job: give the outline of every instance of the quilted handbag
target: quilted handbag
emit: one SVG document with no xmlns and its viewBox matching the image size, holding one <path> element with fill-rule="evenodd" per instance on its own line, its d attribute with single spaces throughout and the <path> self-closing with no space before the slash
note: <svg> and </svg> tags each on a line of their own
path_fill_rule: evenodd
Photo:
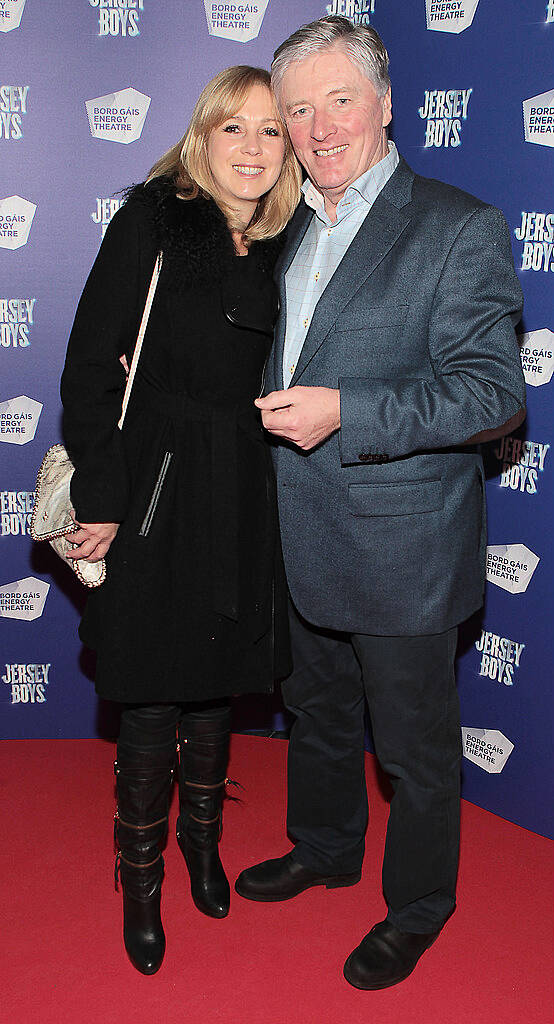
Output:
<svg viewBox="0 0 554 1024">
<path fill-rule="evenodd" d="M 76 530 L 70 494 L 70 485 L 74 467 L 63 444 L 58 443 L 50 447 L 45 454 L 38 472 L 35 493 L 35 498 L 30 527 L 30 534 L 35 541 L 49 541 L 56 554 L 66 562 L 76 574 L 81 583 L 90 588 L 98 587 L 104 582 L 106 575 L 106 565 L 104 559 L 91 563 L 85 559 L 67 559 L 67 553 L 77 546 L 67 539 L 67 535 Z M 140 326 L 123 399 L 121 416 L 117 426 L 121 429 L 124 421 L 138 362 L 162 264 L 161 251 L 156 260 Z"/>
</svg>

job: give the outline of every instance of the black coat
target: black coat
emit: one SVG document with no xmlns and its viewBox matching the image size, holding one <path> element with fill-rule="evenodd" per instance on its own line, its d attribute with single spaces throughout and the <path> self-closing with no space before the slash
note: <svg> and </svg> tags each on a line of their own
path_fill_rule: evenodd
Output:
<svg viewBox="0 0 554 1024">
<path fill-rule="evenodd" d="M 107 555 L 107 582 L 91 593 L 80 629 L 81 640 L 97 651 L 96 690 L 102 697 L 133 702 L 201 700 L 225 695 L 272 690 L 274 678 L 290 671 L 284 582 L 277 523 L 274 480 L 268 448 L 253 401 L 260 392 L 276 311 L 276 296 L 270 273 L 278 248 L 274 242 L 253 244 L 247 257 L 237 257 L 222 214 L 213 202 L 203 199 L 183 202 L 169 185 L 159 182 L 135 188 L 110 224 L 81 298 L 69 343 L 61 390 L 66 444 L 76 468 L 72 483 L 72 501 L 81 522 L 121 522 L 119 531 Z M 165 255 L 123 431 L 117 430 L 125 381 L 119 358 L 125 352 L 129 365 L 158 249 Z"/>
</svg>

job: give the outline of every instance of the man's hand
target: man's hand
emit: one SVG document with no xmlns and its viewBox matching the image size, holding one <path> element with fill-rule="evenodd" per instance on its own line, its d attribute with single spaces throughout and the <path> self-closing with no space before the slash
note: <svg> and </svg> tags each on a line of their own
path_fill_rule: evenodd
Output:
<svg viewBox="0 0 554 1024">
<path fill-rule="evenodd" d="M 338 389 L 312 386 L 295 386 L 285 390 L 272 392 L 265 397 L 256 400 L 255 404 L 262 412 L 262 421 L 266 430 L 275 436 L 281 437 L 294 443 L 300 448 L 307 451 L 313 449 L 340 427 L 340 393 Z"/>
<path fill-rule="evenodd" d="M 119 527 L 119 523 L 109 523 L 87 524 L 79 523 L 75 520 L 77 528 L 73 533 L 67 535 L 67 539 L 72 543 L 78 543 L 78 547 L 67 553 L 67 557 L 73 559 L 84 559 L 90 562 L 96 562 L 104 557 L 117 533 Z"/>
</svg>

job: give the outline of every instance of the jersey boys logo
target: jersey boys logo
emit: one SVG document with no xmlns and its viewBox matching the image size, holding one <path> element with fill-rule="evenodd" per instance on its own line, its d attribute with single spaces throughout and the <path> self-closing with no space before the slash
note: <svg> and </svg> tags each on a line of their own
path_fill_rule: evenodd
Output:
<svg viewBox="0 0 554 1024">
<path fill-rule="evenodd" d="M 25 396 L 20 396 L 0 403 L 0 442 L 22 445 L 33 440 L 43 406 L 38 402 Z"/>
<path fill-rule="evenodd" d="M 7 618 L 31 621 L 41 616 L 43 612 L 50 585 L 44 581 L 33 577 L 28 577 L 0 587 L 0 616 Z"/>
<path fill-rule="evenodd" d="M 88 0 L 90 6 L 97 9 L 98 13 L 99 36 L 108 36 L 137 37 L 140 33 L 139 24 L 141 12 L 144 8 L 144 0 Z"/>
<path fill-rule="evenodd" d="M 512 435 L 508 435 L 501 438 L 497 445 L 493 450 L 493 454 L 501 462 L 500 487 L 532 494 L 537 494 L 539 476 L 544 471 L 545 461 L 550 449 L 550 444 L 532 441 L 527 439 L 523 440 Z"/>
<path fill-rule="evenodd" d="M 27 110 L 27 100 L 30 86 L 0 85 L 0 139 L 13 140 L 20 140 L 23 136 L 23 123 Z"/>
<path fill-rule="evenodd" d="M 150 103 L 151 98 L 130 87 L 123 90 L 85 101 L 91 134 L 95 138 L 126 144 L 136 141 L 140 138 Z"/>
<path fill-rule="evenodd" d="M 554 214 L 550 213 L 521 211 L 521 224 L 514 230 L 515 237 L 523 242 L 521 270 L 529 270 L 549 272 L 554 272 Z"/>
<path fill-rule="evenodd" d="M 24 246 L 27 242 L 36 209 L 36 205 L 19 196 L 15 195 L 0 200 L 0 247 L 13 250 Z"/>
<path fill-rule="evenodd" d="M 30 345 L 30 328 L 34 322 L 34 309 L 36 298 L 14 298 L 0 298 L 0 345 L 5 348 L 14 347 L 24 348 Z"/>
<path fill-rule="evenodd" d="M 2 682 L 10 688 L 11 704 L 27 703 L 36 704 L 44 703 L 47 697 L 46 688 L 48 686 L 51 663 L 41 664 L 11 664 L 5 663 L 5 672 L 0 678 Z"/>
<path fill-rule="evenodd" d="M 34 491 L 0 491 L 0 536 L 28 535 L 34 501 Z"/>
<path fill-rule="evenodd" d="M 464 757 L 471 761 L 487 772 L 493 774 L 500 774 L 514 748 L 514 744 L 498 730 L 478 729 L 462 727 L 462 741 Z"/>
<path fill-rule="evenodd" d="M 526 142 L 539 144 L 545 146 L 554 147 L 554 88 L 544 93 L 523 101 L 524 136 Z"/>
<path fill-rule="evenodd" d="M 520 352 L 524 376 L 527 384 L 533 386 L 539 386 L 550 382 L 554 368 L 554 333 L 546 328 L 526 333 L 520 336 L 521 347 Z"/>
<path fill-rule="evenodd" d="M 0 32 L 8 32 L 19 27 L 26 0 L 0 0 Z"/>
<path fill-rule="evenodd" d="M 424 144 L 425 148 L 434 147 L 455 148 L 461 145 L 462 122 L 466 120 L 470 98 L 473 90 L 471 88 L 463 90 L 425 90 L 423 105 L 418 110 L 420 118 L 427 121 Z"/>
<path fill-rule="evenodd" d="M 479 0 L 426 0 L 427 29 L 458 34 L 471 26 Z"/>
<path fill-rule="evenodd" d="M 515 672 L 519 669 L 522 655 L 526 644 L 517 642 L 505 637 L 483 630 L 480 638 L 475 644 L 475 648 L 481 654 L 479 670 L 479 675 L 509 686 L 513 685 Z"/>
<path fill-rule="evenodd" d="M 254 3 L 242 3 L 216 2 L 216 0 L 204 0 L 208 31 L 212 35 L 241 42 L 250 41 L 258 36 L 269 0 L 258 0 Z"/>
<path fill-rule="evenodd" d="M 519 594 L 525 592 L 541 559 L 522 543 L 508 545 L 493 545 L 487 547 L 486 577 L 489 582 L 513 594 Z"/>
<path fill-rule="evenodd" d="M 375 11 L 375 4 L 376 0 L 333 0 L 326 7 L 326 13 L 329 15 L 340 15 L 345 17 L 356 24 L 370 24 L 370 17 Z"/>
<path fill-rule="evenodd" d="M 101 239 L 105 235 L 108 225 L 115 213 L 122 204 L 123 200 L 107 197 L 96 197 L 96 207 L 91 214 L 92 221 L 99 226 L 101 230 Z"/>
</svg>

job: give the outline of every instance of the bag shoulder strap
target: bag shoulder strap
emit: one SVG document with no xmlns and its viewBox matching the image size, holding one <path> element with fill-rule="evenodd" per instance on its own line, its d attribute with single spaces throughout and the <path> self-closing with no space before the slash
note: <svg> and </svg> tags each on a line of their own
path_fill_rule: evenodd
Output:
<svg viewBox="0 0 554 1024">
<path fill-rule="evenodd" d="M 121 431 L 124 422 L 139 359 L 153 301 L 162 265 L 163 257 L 163 252 L 159 251 L 155 263 L 139 330 L 131 364 L 127 380 L 123 399 L 121 416 L 118 422 L 118 426 Z"/>
</svg>

